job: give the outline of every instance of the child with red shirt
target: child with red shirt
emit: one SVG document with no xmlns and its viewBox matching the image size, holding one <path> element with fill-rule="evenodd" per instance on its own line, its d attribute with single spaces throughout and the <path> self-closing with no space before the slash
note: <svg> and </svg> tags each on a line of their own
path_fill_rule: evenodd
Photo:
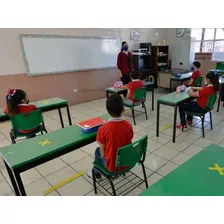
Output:
<svg viewBox="0 0 224 224">
<path fill-rule="evenodd" d="M 192 97 L 198 98 L 194 101 L 188 103 L 184 103 L 179 106 L 179 111 L 181 123 L 180 125 L 177 125 L 177 128 L 182 129 L 182 125 L 185 128 L 187 128 L 187 124 L 190 125 L 192 124 L 193 116 L 189 115 L 187 115 L 187 121 L 186 123 L 185 112 L 183 111 L 187 111 L 197 113 L 203 113 L 207 111 L 206 106 L 209 96 L 214 94 L 218 92 L 219 88 L 219 76 L 217 75 L 213 72 L 208 72 L 205 79 L 205 87 L 191 87 L 189 94 Z"/>
<path fill-rule="evenodd" d="M 196 79 L 202 75 L 202 74 L 199 70 L 200 66 L 201 66 L 200 62 L 196 61 L 192 63 L 194 64 L 193 65 L 194 71 L 188 84 L 188 86 L 194 86 L 195 84 Z"/>
<path fill-rule="evenodd" d="M 144 84 L 143 81 L 139 79 L 140 77 L 140 73 L 137 71 L 131 71 L 130 76 L 132 81 L 130 82 L 129 83 L 127 87 L 128 91 L 127 96 L 128 97 L 123 99 L 123 100 L 125 104 L 133 104 L 134 98 L 134 93 L 136 89 L 141 88 L 145 85 Z"/>
<path fill-rule="evenodd" d="M 107 99 L 106 106 L 108 112 L 111 117 L 107 123 L 106 123 L 98 129 L 96 140 L 99 145 L 95 152 L 95 160 L 99 160 L 109 171 L 113 172 L 116 170 L 115 165 L 117 152 L 119 148 L 127 145 L 132 143 L 133 133 L 133 129 L 131 124 L 127 121 L 123 120 L 122 115 L 123 110 L 124 112 L 124 106 L 122 98 L 117 94 L 111 96 Z M 95 168 L 95 176 L 97 180 L 101 179 L 101 175 Z M 90 171 L 86 174 L 92 179 L 92 172 Z"/>
<path fill-rule="evenodd" d="M 7 95 L 6 98 L 6 103 L 7 105 L 3 111 L 11 117 L 17 114 L 34 111 L 35 110 L 37 109 L 35 105 L 29 105 L 29 100 L 27 95 L 25 92 L 25 91 L 18 89 L 13 89 L 9 90 Z M 35 129 L 33 130 L 26 131 L 24 130 L 18 130 L 18 132 L 23 133 L 29 133 L 34 131 Z M 35 135 L 34 136 L 35 138 Z"/>
</svg>

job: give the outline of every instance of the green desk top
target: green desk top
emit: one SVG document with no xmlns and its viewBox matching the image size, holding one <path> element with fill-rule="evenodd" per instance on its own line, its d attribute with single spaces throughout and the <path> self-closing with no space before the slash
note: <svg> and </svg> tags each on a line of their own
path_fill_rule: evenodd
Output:
<svg viewBox="0 0 224 224">
<path fill-rule="evenodd" d="M 216 145 L 210 145 L 189 160 L 154 184 L 142 193 L 139 195 L 144 196 L 224 196 L 224 159 L 224 148 Z M 216 170 L 211 170 L 208 168 L 215 169 L 215 163 L 221 168 L 220 172 Z"/>
<path fill-rule="evenodd" d="M 123 88 L 120 88 L 108 87 L 110 88 L 106 88 L 106 91 L 114 92 L 119 93 L 117 92 L 122 92 L 128 89 Z M 144 86 L 152 85 L 155 83 L 153 82 L 145 81 L 144 84 Z"/>
<path fill-rule="evenodd" d="M 39 101 L 34 102 L 30 102 L 30 104 L 34 104 L 37 108 L 41 110 L 49 108 L 54 106 L 67 104 L 69 103 L 65 100 L 60 98 L 49 98 L 51 99 L 47 99 Z M 4 113 L 2 108 L 0 108 L 0 119 L 5 117 L 9 117 Z"/>
<path fill-rule="evenodd" d="M 59 98 L 49 98 L 51 99 L 47 99 L 39 101 L 34 102 L 30 102 L 30 104 L 34 104 L 38 109 L 44 109 L 54 106 L 59 105 L 68 104 L 67 100 L 66 100 Z"/>
<path fill-rule="evenodd" d="M 180 78 L 176 78 L 175 76 L 171 77 L 171 80 L 179 80 L 190 79 L 192 75 L 192 72 L 190 72 L 182 74 Z"/>
<path fill-rule="evenodd" d="M 222 70 L 216 69 L 218 70 L 214 69 L 212 69 L 208 71 L 210 71 L 220 73 L 224 73 L 224 70 Z"/>
<path fill-rule="evenodd" d="M 124 88 L 120 88 L 108 87 L 110 88 L 106 88 L 106 91 L 113 92 L 117 92 L 115 93 L 122 92 L 126 91 L 128 90 Z"/>
<path fill-rule="evenodd" d="M 183 92 L 177 93 L 176 91 L 161 97 L 156 100 L 160 102 L 170 103 L 176 105 L 174 104 L 178 104 L 186 100 L 191 98 L 188 93 L 188 87 L 187 90 Z"/>
<path fill-rule="evenodd" d="M 68 127 L 51 132 L 25 141 L 7 146 L 0 149 L 0 153 L 9 166 L 14 169 L 22 166 L 31 162 L 49 155 L 68 147 L 74 145 L 74 146 L 79 143 L 95 136 L 96 136 L 96 132 L 87 133 L 83 133 L 78 125 L 73 125 Z M 103 118 L 108 119 L 109 115 L 104 115 Z M 50 142 L 50 144 L 47 143 Z"/>
</svg>

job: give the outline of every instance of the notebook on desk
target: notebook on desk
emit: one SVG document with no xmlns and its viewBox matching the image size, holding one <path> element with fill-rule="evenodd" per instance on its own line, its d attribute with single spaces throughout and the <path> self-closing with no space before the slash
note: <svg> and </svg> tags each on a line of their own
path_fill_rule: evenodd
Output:
<svg viewBox="0 0 224 224">
<path fill-rule="evenodd" d="M 82 130 L 88 131 L 89 130 L 94 129 L 100 126 L 106 122 L 107 121 L 99 117 L 96 117 L 85 121 L 84 121 L 77 123 L 78 126 L 82 128 Z"/>
</svg>

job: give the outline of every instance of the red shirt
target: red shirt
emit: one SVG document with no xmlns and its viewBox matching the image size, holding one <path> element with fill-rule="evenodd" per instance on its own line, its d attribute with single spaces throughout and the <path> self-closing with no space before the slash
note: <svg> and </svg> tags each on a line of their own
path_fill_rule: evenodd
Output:
<svg viewBox="0 0 224 224">
<path fill-rule="evenodd" d="M 196 85 L 195 84 L 196 79 L 202 75 L 200 71 L 199 70 L 195 70 L 197 71 L 194 71 L 191 77 L 192 80 L 193 78 L 193 81 L 192 86 Z"/>
<path fill-rule="evenodd" d="M 96 140 L 98 143 L 105 146 L 105 157 L 107 169 L 112 172 L 116 170 L 116 167 L 115 167 L 117 152 L 119 148 L 127 145 L 132 143 L 133 133 L 133 129 L 131 124 L 121 118 L 111 118 L 110 120 L 98 129 Z"/>
<path fill-rule="evenodd" d="M 118 55 L 117 60 L 117 66 L 120 71 L 121 69 L 121 73 L 124 74 L 128 75 L 131 70 L 134 70 L 133 64 L 132 55 L 129 51 L 128 53 L 128 57 L 130 57 L 130 67 L 129 69 L 128 59 L 126 54 L 122 52 L 121 51 Z"/>
<path fill-rule="evenodd" d="M 137 88 L 141 88 L 145 85 L 144 84 L 142 80 L 132 80 L 130 83 L 129 81 L 128 88 L 130 90 L 130 94 L 129 99 L 133 101 L 134 101 L 134 93 Z"/>
<path fill-rule="evenodd" d="M 31 105 L 25 104 L 22 104 L 18 105 L 16 114 L 19 114 L 33 111 L 37 109 L 35 105 L 29 104 Z M 29 133 L 35 130 L 36 129 L 31 129 L 33 130 L 25 130 L 27 131 L 23 130 L 19 130 L 20 132 L 25 133 Z M 9 112 L 7 106 L 4 110 L 4 111 L 7 115 Z"/>
<path fill-rule="evenodd" d="M 201 88 L 203 89 L 198 90 L 198 96 L 197 101 L 196 101 L 198 105 L 204 108 L 206 108 L 206 106 L 209 96 L 216 93 L 215 89 L 214 89 L 213 85 L 209 85 L 206 87 Z"/>
</svg>

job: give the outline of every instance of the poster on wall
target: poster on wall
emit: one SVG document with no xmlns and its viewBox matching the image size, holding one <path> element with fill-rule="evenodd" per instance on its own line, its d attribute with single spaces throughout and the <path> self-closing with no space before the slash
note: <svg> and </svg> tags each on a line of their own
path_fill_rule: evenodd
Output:
<svg viewBox="0 0 224 224">
<path fill-rule="evenodd" d="M 140 33 L 137 31 L 132 30 L 131 32 L 130 30 L 130 40 L 139 41 L 140 39 Z"/>
</svg>

